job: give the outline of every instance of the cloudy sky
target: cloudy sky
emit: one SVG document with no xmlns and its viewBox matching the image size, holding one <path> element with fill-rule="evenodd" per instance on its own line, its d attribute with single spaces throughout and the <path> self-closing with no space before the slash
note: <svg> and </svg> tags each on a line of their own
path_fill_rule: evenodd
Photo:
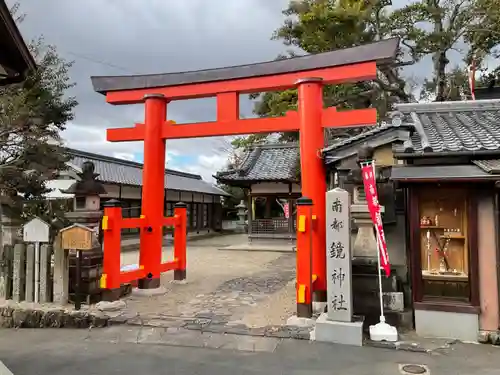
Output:
<svg viewBox="0 0 500 375">
<path fill-rule="evenodd" d="M 143 142 L 119 143 L 108 143 L 105 139 L 105 128 L 131 126 L 134 122 L 143 121 L 143 106 L 112 106 L 105 103 L 105 98 L 93 91 L 89 77 L 93 75 L 113 75 L 143 73 L 158 73 L 212 68 L 270 60 L 286 48 L 278 42 L 269 41 L 271 34 L 282 22 L 281 10 L 286 6 L 288 0 L 95 0 L 21 0 L 21 11 L 27 15 L 20 28 L 26 41 L 44 34 L 47 43 L 55 45 L 62 56 L 75 61 L 70 77 L 78 84 L 70 93 L 76 96 L 79 103 L 73 123 L 69 124 L 63 136 L 70 147 L 132 160 L 142 161 Z M 167 143 L 168 167 L 198 173 L 210 181 L 213 173 L 224 165 L 226 158 L 227 141 L 220 138 L 173 140 Z M 168 118 L 180 122 L 210 121 L 215 119 L 215 100 L 193 100 L 173 103 L 168 106 Z M 245 100 L 241 108 L 246 116 L 251 116 L 251 103 Z M 8 4 L 13 5 L 15 0 L 8 0 Z"/>
<path fill-rule="evenodd" d="M 26 17 L 19 27 L 25 39 L 30 40 L 44 34 L 47 43 L 55 45 L 62 56 L 75 62 L 70 77 L 78 85 L 69 93 L 76 96 L 79 103 L 73 123 L 69 124 L 63 136 L 70 147 L 132 160 L 142 161 L 143 142 L 111 143 L 105 141 L 105 128 L 131 126 L 136 122 L 143 122 L 143 105 L 127 106 L 112 106 L 105 103 L 105 98 L 92 90 L 90 75 L 148 74 L 213 68 L 271 60 L 287 49 L 279 42 L 270 40 L 271 33 L 283 23 L 281 11 L 288 4 L 288 0 L 31 0 L 21 0 L 21 11 Z M 228 140 L 223 138 L 188 139 L 167 141 L 167 167 L 201 174 L 209 182 L 213 173 L 223 167 L 227 159 Z M 204 99 L 171 103 L 168 107 L 168 118 L 180 122 L 215 121 L 215 100 Z M 429 58 L 406 71 L 419 78 L 428 74 L 431 62 Z M 241 108 L 244 116 L 252 116 L 251 103 L 243 97 Z M 406 0 L 395 0 L 400 6 Z M 10 6 L 17 0 L 7 0 Z"/>
</svg>

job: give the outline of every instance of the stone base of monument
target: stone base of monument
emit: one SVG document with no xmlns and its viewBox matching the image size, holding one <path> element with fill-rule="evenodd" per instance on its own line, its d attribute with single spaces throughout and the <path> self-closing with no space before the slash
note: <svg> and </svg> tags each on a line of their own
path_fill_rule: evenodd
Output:
<svg viewBox="0 0 500 375">
<path fill-rule="evenodd" d="M 363 317 L 353 317 L 353 322 L 349 322 L 335 321 L 328 319 L 328 313 L 324 313 L 319 316 L 316 322 L 314 333 L 312 335 L 315 341 L 357 346 L 362 346 L 363 342 Z"/>
<path fill-rule="evenodd" d="M 384 317 L 381 317 L 381 321 L 374 325 L 370 326 L 369 330 L 370 336 L 371 341 L 383 341 L 394 342 L 398 341 L 398 333 L 396 328 L 386 323 Z"/>
<path fill-rule="evenodd" d="M 318 313 L 320 314 L 326 312 L 327 304 L 327 302 L 321 302 L 313 301 L 312 304 L 313 313 Z"/>
<path fill-rule="evenodd" d="M 313 327 L 315 324 L 315 320 L 311 318 L 298 317 L 295 315 L 287 319 L 287 323 L 286 324 L 287 326 L 306 327 Z"/>
</svg>

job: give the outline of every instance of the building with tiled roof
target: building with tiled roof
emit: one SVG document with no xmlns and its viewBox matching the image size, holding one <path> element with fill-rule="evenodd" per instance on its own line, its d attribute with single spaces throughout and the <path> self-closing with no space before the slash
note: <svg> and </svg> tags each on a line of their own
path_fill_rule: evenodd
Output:
<svg viewBox="0 0 500 375">
<path fill-rule="evenodd" d="M 4 0 L 0 0 L 0 51 L 2 58 L 0 64 L 0 85 L 6 85 L 21 82 L 26 78 L 29 71 L 35 69 L 36 65 L 34 59 L 29 50 L 11 14 L 9 9 Z"/>
<path fill-rule="evenodd" d="M 422 178 L 430 177 L 434 170 L 444 178 L 496 178 L 492 173 L 495 169 L 483 170 L 481 160 L 488 160 L 488 165 L 497 164 L 500 168 L 500 99 L 471 101 L 397 104 L 395 112 L 391 113 L 391 119 L 382 125 L 377 126 L 366 132 L 326 147 L 323 152 L 326 164 L 335 164 L 339 161 L 349 157 L 353 160 L 358 148 L 365 143 L 377 149 L 384 145 L 391 145 L 393 158 L 400 161 L 400 166 L 393 168 L 392 179 L 404 178 L 401 173 L 414 173 L 420 173 Z M 428 165 L 424 168 L 412 168 L 401 163 L 422 164 L 427 159 L 437 159 L 441 162 L 434 165 Z M 442 169 L 440 163 L 446 163 L 449 167 Z"/>
<path fill-rule="evenodd" d="M 384 206 L 383 222 L 390 260 L 405 295 L 405 307 L 413 316 L 414 326 L 418 334 L 475 340 L 481 332 L 497 331 L 500 324 L 500 242 L 497 238 L 500 230 L 500 99 L 474 101 L 398 104 L 385 122 L 353 137 L 337 140 L 321 151 L 328 173 L 329 187 L 340 186 L 351 192 L 353 196 L 364 188 L 356 181 L 357 152 L 366 145 L 371 146 L 378 174 L 382 177 L 377 186 L 380 204 Z M 260 212 L 249 213 L 249 236 L 272 237 L 287 230 L 287 235 L 293 237 L 295 230 L 293 202 L 300 194 L 300 181 L 294 180 L 292 172 L 297 165 L 292 163 L 298 155 L 297 145 L 268 145 L 256 147 L 248 154 L 239 168 L 217 174 L 218 179 L 228 184 L 237 184 L 249 190 L 248 207 L 255 210 L 255 202 L 261 199 Z M 275 204 L 276 197 L 289 200 L 292 215 L 287 221 Z M 355 220 L 351 225 L 354 239 L 359 234 Z M 355 313 L 359 302 L 354 296 Z"/>
<path fill-rule="evenodd" d="M 398 104 L 387 125 L 376 127 L 363 137 L 327 147 L 322 151 L 326 164 L 338 183 L 349 189 L 349 173 L 355 166 L 356 151 L 365 144 L 374 148 L 376 165 L 388 168 L 392 183 L 378 185 L 380 202 L 392 219 L 384 226 L 391 260 L 402 277 L 412 307 L 415 327 L 418 334 L 475 340 L 481 331 L 497 330 L 499 325 L 500 251 L 497 235 L 500 231 L 500 196 L 498 188 L 500 181 L 500 99 L 474 101 Z"/>
<path fill-rule="evenodd" d="M 270 144 L 258 145 L 246 152 L 240 165 L 233 169 L 227 171 L 219 172 L 214 176 L 219 182 L 236 186 L 248 187 L 252 184 L 263 182 L 285 183 L 286 184 L 299 182 L 298 172 L 300 167 L 299 150 L 298 144 L 293 143 L 287 144 Z"/>
<path fill-rule="evenodd" d="M 73 157 L 69 163 L 70 168 L 78 169 L 79 171 L 85 161 L 93 161 L 96 171 L 99 175 L 98 179 L 103 182 L 125 186 L 142 186 L 142 180 L 143 164 L 137 162 L 125 160 L 98 154 L 67 148 L 67 152 Z M 170 191 L 175 192 L 188 192 L 219 196 L 227 196 L 228 194 L 214 185 L 203 180 L 200 175 L 169 169 L 165 169 L 165 188 Z"/>
<path fill-rule="evenodd" d="M 117 199 L 122 203 L 124 217 L 139 217 L 141 208 L 142 181 L 143 165 L 140 163 L 68 148 L 67 153 L 71 156 L 71 160 L 67 163 L 68 169 L 60 172 L 58 179 L 48 181 L 47 185 L 52 191 L 48 194 L 48 198 L 66 198 L 71 197 L 61 191 L 67 189 L 74 181 L 79 179 L 78 173 L 80 172 L 84 162 L 91 161 L 95 167 L 95 172 L 100 175 L 96 178 L 103 182 L 107 193 L 100 198 L 102 203 L 109 199 Z M 165 169 L 165 215 L 172 215 L 174 204 L 182 201 L 188 205 L 188 226 L 190 230 L 199 232 L 204 231 L 217 230 L 221 228 L 221 197 L 230 195 L 208 182 L 203 180 L 200 175 L 178 171 L 170 169 Z"/>
<path fill-rule="evenodd" d="M 286 144 L 270 144 L 258 145 L 248 150 L 242 158 L 242 162 L 235 168 L 218 173 L 214 176 L 220 183 L 244 188 L 248 193 L 248 199 L 246 203 L 252 213 L 249 217 L 248 223 L 249 239 L 291 239 L 295 238 L 295 222 L 293 213 L 295 209 L 295 200 L 300 196 L 299 173 L 300 168 L 299 149 L 298 144 L 294 143 Z"/>
</svg>

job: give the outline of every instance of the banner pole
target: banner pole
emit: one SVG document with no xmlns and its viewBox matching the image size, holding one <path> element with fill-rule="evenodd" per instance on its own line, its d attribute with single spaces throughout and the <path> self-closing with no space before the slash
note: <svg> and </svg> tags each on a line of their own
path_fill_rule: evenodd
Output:
<svg viewBox="0 0 500 375">
<path fill-rule="evenodd" d="M 383 303 L 383 297 L 382 278 L 381 255 L 380 253 L 382 244 L 380 238 L 379 232 L 376 227 L 376 223 L 374 223 L 374 227 L 376 235 L 377 249 L 378 273 L 379 291 L 380 313 L 380 322 L 385 323 L 385 317 Z M 371 164 L 374 176 L 376 176 L 375 162 L 372 160 Z M 378 207 L 378 211 L 377 215 L 380 215 L 380 205 L 378 201 L 377 203 Z"/>
<path fill-rule="evenodd" d="M 380 313 L 380 320 L 381 322 L 385 322 L 384 308 L 383 303 L 383 299 L 382 278 L 382 271 L 380 253 L 380 249 L 381 243 L 378 231 L 376 231 L 377 235 L 376 234 L 377 246 L 377 251 L 378 257 L 377 255 L 378 263 L 378 273 L 379 291 Z"/>
</svg>

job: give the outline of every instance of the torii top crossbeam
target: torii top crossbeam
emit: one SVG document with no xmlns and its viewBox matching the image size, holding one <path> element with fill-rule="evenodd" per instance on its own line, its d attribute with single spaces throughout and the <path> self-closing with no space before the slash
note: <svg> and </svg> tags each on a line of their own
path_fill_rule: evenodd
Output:
<svg viewBox="0 0 500 375">
<path fill-rule="evenodd" d="M 324 53 L 262 63 L 206 70 L 177 73 L 145 75 L 92 77 L 94 90 L 105 95 L 108 103 L 119 105 L 145 103 L 145 122 L 129 128 L 108 129 L 107 140 L 116 142 L 144 140 L 143 203 L 143 217 L 149 224 L 150 232 L 141 232 L 141 255 L 140 264 L 151 270 L 151 278 L 157 280 L 150 285 L 159 285 L 162 235 L 164 186 L 165 140 L 169 139 L 294 131 L 300 131 L 300 140 L 302 195 L 310 198 L 313 202 L 312 215 L 314 222 L 307 224 L 307 235 L 311 235 L 311 250 L 298 248 L 297 279 L 299 316 L 310 316 L 311 294 L 316 301 L 326 302 L 325 203 L 326 179 L 323 163 L 318 154 L 324 145 L 324 128 L 376 124 L 376 108 L 337 112 L 336 108 L 323 108 L 323 85 L 376 79 L 378 65 L 391 63 L 395 58 L 399 44 L 399 39 L 390 39 L 357 47 Z M 250 119 L 241 119 L 239 111 L 239 94 L 284 90 L 298 87 L 298 111 L 292 111 L 281 117 Z M 215 96 L 217 100 L 217 121 L 189 124 L 176 124 L 166 119 L 167 102 L 171 101 Z M 312 268 L 303 268 L 312 259 Z M 311 275 L 308 270 L 313 273 L 315 282 L 311 285 Z"/>
<path fill-rule="evenodd" d="M 323 78 L 324 84 L 343 82 L 347 78 L 351 81 L 360 81 L 373 78 L 373 68 L 366 71 L 358 68 L 355 77 L 347 77 L 346 73 L 339 75 L 340 71 L 331 69 L 374 62 L 378 65 L 393 63 L 399 43 L 399 39 L 393 38 L 378 42 L 350 48 L 323 53 L 261 63 L 194 71 L 159 74 L 116 76 L 91 76 L 94 91 L 107 95 L 107 102 L 111 104 L 130 104 L 142 102 L 143 96 L 155 89 L 154 93 L 161 93 L 171 100 L 207 97 L 214 95 L 213 84 L 225 81 L 226 87 L 216 91 L 221 92 L 237 91 L 241 93 L 249 93 L 262 91 L 286 89 L 293 87 L 297 79 L 305 77 L 318 76 Z M 258 81 L 258 78 L 273 76 L 275 77 L 267 81 Z"/>
</svg>

